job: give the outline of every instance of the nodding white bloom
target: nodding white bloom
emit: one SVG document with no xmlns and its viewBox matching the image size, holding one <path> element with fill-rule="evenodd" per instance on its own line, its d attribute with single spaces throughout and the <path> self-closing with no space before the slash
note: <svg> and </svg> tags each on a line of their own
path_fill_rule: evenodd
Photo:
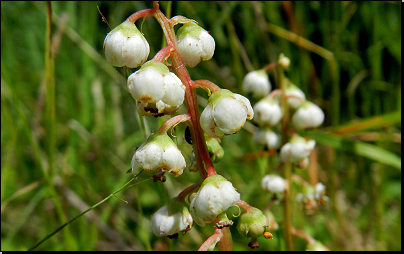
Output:
<svg viewBox="0 0 404 254">
<path fill-rule="evenodd" d="M 246 210 L 239 218 L 237 226 L 237 229 L 241 236 L 248 238 L 253 238 L 257 239 L 259 237 L 264 234 L 264 232 L 268 231 L 269 222 L 268 218 L 264 215 L 262 211 L 257 208 L 254 207 L 254 208 L 250 210 Z"/>
<path fill-rule="evenodd" d="M 309 101 L 307 101 L 301 105 L 297 110 L 292 117 L 292 122 L 294 126 L 295 126 L 297 130 L 308 128 L 314 128 L 320 126 L 324 121 L 324 112 L 315 104 Z"/>
<path fill-rule="evenodd" d="M 274 99 L 270 98 L 264 98 L 259 101 L 259 102 L 255 104 L 253 108 L 255 113 L 254 122 L 258 123 L 259 124 L 271 126 L 276 125 L 280 120 L 282 116 L 282 111 L 281 109 L 278 101 Z"/>
<path fill-rule="evenodd" d="M 153 233 L 157 236 L 168 236 L 173 235 L 179 232 L 185 233 L 190 230 L 193 224 L 193 219 L 189 211 L 188 206 L 185 202 L 180 201 L 176 198 L 172 198 L 168 203 L 168 204 L 162 207 L 156 212 L 152 216 L 151 220 Z"/>
<path fill-rule="evenodd" d="M 149 54 L 150 50 L 149 44 L 142 34 L 137 28 L 135 24 L 127 20 L 108 33 L 104 40 L 103 48 L 107 62 L 113 66 L 120 67 L 135 68 L 146 62 Z"/>
<path fill-rule="evenodd" d="M 251 105 L 248 99 L 238 94 L 235 94 L 226 89 L 220 89 L 212 94 L 209 99 L 207 104 L 200 117 L 200 123 L 203 130 L 212 137 L 218 138 L 235 133 L 244 126 L 246 119 L 251 120 L 254 115 Z"/>
<path fill-rule="evenodd" d="M 299 89 L 296 85 L 292 84 L 290 84 L 285 90 L 285 92 L 286 96 L 290 96 L 287 100 L 288 105 L 293 109 L 297 109 L 306 99 L 305 95 L 302 90 Z"/>
<path fill-rule="evenodd" d="M 267 74 L 264 70 L 256 70 L 258 71 L 254 71 L 250 72 L 244 77 L 243 84 L 244 91 L 247 93 L 252 93 L 252 96 L 257 98 L 261 98 L 269 94 L 271 87 L 270 81 Z"/>
<path fill-rule="evenodd" d="M 259 129 L 253 133 L 253 142 L 257 144 L 262 144 L 269 148 L 276 149 L 278 149 L 280 147 L 281 143 L 281 136 L 277 133 L 276 133 L 269 129 L 263 129 L 265 130 Z"/>
<path fill-rule="evenodd" d="M 316 143 L 315 140 L 310 140 L 306 141 L 303 137 L 297 136 L 292 137 L 290 141 L 284 145 L 282 147 L 280 153 L 282 162 L 286 162 L 299 163 L 311 154 L 311 152 L 314 148 Z M 308 162 L 307 165 L 308 167 Z"/>
<path fill-rule="evenodd" d="M 181 81 L 174 73 L 170 72 L 167 66 L 163 63 L 151 60 L 142 65 L 142 66 L 139 70 L 131 74 L 128 78 L 128 82 L 127 82 L 129 90 L 132 95 L 137 101 L 147 103 L 156 103 L 160 101 L 171 106 L 177 106 L 182 104 L 184 100 L 185 88 Z"/>
<path fill-rule="evenodd" d="M 212 36 L 205 30 L 196 24 L 192 22 L 186 23 L 177 31 L 178 45 L 178 50 L 180 54 L 182 60 L 185 65 L 189 67 L 193 67 L 197 65 L 201 60 L 205 61 L 211 59 L 214 53 L 215 47 L 215 42 Z"/>
<path fill-rule="evenodd" d="M 147 171 L 155 172 L 166 171 L 174 176 L 178 176 L 182 174 L 183 170 L 186 166 L 186 163 L 184 158 L 180 151 L 170 137 L 166 133 L 162 134 L 155 133 L 148 138 L 136 151 L 132 159 L 131 166 L 132 164 L 132 174 L 138 174 L 142 168 Z"/>
<path fill-rule="evenodd" d="M 270 175 L 266 175 L 261 181 L 261 185 L 264 190 L 264 191 L 272 193 L 282 193 L 286 190 L 285 180 L 281 177 L 277 175 L 271 174 Z"/>
<path fill-rule="evenodd" d="M 205 224 L 211 222 L 220 214 L 225 211 L 240 200 L 240 194 L 236 191 L 231 182 L 227 181 L 223 176 L 219 175 L 211 175 L 204 180 L 201 186 L 195 196 L 192 200 L 190 204 L 190 211 L 193 218 L 196 223 L 201 226 L 205 226 Z"/>
</svg>

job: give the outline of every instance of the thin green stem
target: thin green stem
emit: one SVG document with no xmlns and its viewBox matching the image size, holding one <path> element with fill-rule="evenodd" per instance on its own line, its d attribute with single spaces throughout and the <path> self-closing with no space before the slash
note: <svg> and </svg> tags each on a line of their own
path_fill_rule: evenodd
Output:
<svg viewBox="0 0 404 254">
<path fill-rule="evenodd" d="M 292 209 L 293 202 L 290 191 L 290 185 L 292 173 L 292 164 L 289 162 L 284 162 L 281 167 L 283 176 L 289 185 L 289 188 L 285 192 L 285 196 L 283 201 L 284 207 L 284 219 L 283 223 L 284 229 L 284 234 L 286 246 L 286 250 L 290 251 L 294 250 L 293 238 L 292 231 L 293 226 L 292 223 Z M 289 115 L 290 115 L 287 101 L 287 97 L 285 91 L 287 85 L 281 65 L 278 64 L 277 67 L 278 83 L 279 81 L 281 92 L 282 90 L 280 104 L 283 111 L 283 115 L 281 120 L 283 128 L 282 129 L 282 140 L 286 141 L 288 138 L 289 132 L 288 134 Z"/>
<path fill-rule="evenodd" d="M 136 179 L 137 177 L 142 171 L 141 171 L 133 178 L 119 189 L 91 207 L 81 213 L 59 227 L 53 232 L 47 236 L 35 245 L 29 249 L 28 250 L 28 251 L 32 251 L 48 239 L 57 233 L 65 227 L 70 224 L 78 218 L 82 216 L 91 210 L 95 208 L 106 201 L 113 196 L 117 197 L 114 195 L 122 191 L 127 188 L 143 183 L 152 179 L 152 177 L 149 178 L 135 184 L 129 185 L 132 181 Z"/>
</svg>

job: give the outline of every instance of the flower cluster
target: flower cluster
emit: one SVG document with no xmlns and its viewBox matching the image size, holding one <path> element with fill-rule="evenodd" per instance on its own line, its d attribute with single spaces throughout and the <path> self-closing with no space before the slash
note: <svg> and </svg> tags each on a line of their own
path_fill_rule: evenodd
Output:
<svg viewBox="0 0 404 254">
<path fill-rule="evenodd" d="M 253 105 L 254 115 L 253 121 L 257 127 L 253 133 L 253 142 L 258 145 L 263 146 L 271 151 L 270 155 L 275 154 L 279 163 L 278 169 L 290 168 L 290 171 L 282 176 L 272 173 L 266 175 L 262 178 L 261 183 L 262 188 L 270 197 L 271 204 L 279 203 L 278 201 L 283 200 L 287 195 L 291 195 L 289 188 L 291 188 L 290 182 L 293 181 L 291 169 L 295 167 L 306 169 L 309 165 L 309 157 L 316 145 L 315 140 L 304 137 L 304 130 L 315 128 L 319 127 L 324 121 L 325 116 L 320 107 L 307 100 L 304 92 L 295 85 L 285 76 L 284 71 L 290 69 L 290 60 L 281 53 L 276 64 L 270 64 L 259 70 L 250 72 L 244 77 L 243 89 L 258 101 Z M 296 201 L 302 204 L 306 214 L 312 214 L 318 209 L 318 205 L 324 203 L 328 199 L 325 195 L 325 186 L 319 183 L 314 187 L 304 181 L 303 187 L 300 193 L 296 196 Z M 270 91 L 271 85 L 266 71 L 276 67 L 276 73 L 281 88 Z M 269 208 L 265 213 L 270 215 L 272 227 L 277 229 L 277 224 Z"/>
<path fill-rule="evenodd" d="M 160 10 L 158 3 L 154 1 L 153 8 L 136 12 L 107 35 L 104 41 L 104 52 L 108 63 L 116 67 L 133 68 L 141 67 L 128 76 L 127 85 L 130 93 L 136 102 L 138 113 L 143 116 L 159 117 L 165 115 L 174 115 L 185 101 L 188 110 L 186 114 L 175 116 L 165 122 L 156 133 L 151 134 L 147 139 L 134 153 L 131 163 L 133 175 L 137 175 L 144 170 L 160 176 L 166 172 L 176 177 L 181 176 L 188 165 L 181 151 L 167 133 L 169 129 L 183 122 L 188 122 L 189 131 L 187 140 L 193 147 L 191 162 L 188 166 L 190 172 L 199 172 L 203 183 L 191 185 L 153 214 L 151 221 L 153 233 L 158 236 L 176 237 L 180 231 L 184 234 L 191 229 L 194 223 L 202 227 L 213 222 L 216 229 L 232 226 L 233 222 L 227 218 L 226 212 L 228 208 L 241 202 L 246 213 L 241 216 L 238 228 L 242 235 L 256 240 L 260 235 L 270 235 L 265 228 L 269 226 L 267 217 L 257 208 L 251 216 L 247 203 L 243 201 L 231 182 L 216 173 L 213 163 L 218 163 L 224 155 L 224 151 L 220 144 L 220 138 L 236 133 L 242 128 L 247 120 L 253 120 L 254 112 L 249 100 L 241 95 L 220 87 L 207 80 L 192 81 L 185 67 L 196 67 L 200 62 L 212 59 L 215 49 L 215 41 L 211 35 L 194 21 L 182 16 L 175 16 L 168 20 Z M 148 42 L 134 23 L 141 17 L 155 17 L 162 27 L 167 46 L 158 51 L 152 59 L 148 60 L 150 49 Z M 254 92 L 255 96 L 263 96 L 269 93 L 271 87 L 266 73 L 258 71 L 244 81 L 244 86 Z M 207 105 L 199 116 L 197 105 L 195 88 L 202 88 L 210 93 Z M 267 139 L 274 139 L 269 132 L 261 134 Z M 276 141 L 271 141 L 271 147 L 279 146 L 279 137 Z M 254 84 L 254 79 L 262 76 L 259 85 Z M 183 25 L 175 33 L 174 26 L 179 24 Z M 167 63 L 170 57 L 171 64 Z M 219 237 L 220 233 L 213 236 Z M 260 89 L 258 93 L 253 91 Z"/>
</svg>

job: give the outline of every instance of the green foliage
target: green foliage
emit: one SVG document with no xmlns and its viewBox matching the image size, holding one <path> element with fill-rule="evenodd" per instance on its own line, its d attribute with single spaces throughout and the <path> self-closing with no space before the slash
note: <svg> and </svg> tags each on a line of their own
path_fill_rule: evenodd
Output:
<svg viewBox="0 0 404 254">
<path fill-rule="evenodd" d="M 216 39 L 214 58 L 188 70 L 192 79 L 208 79 L 223 88 L 242 94 L 242 81 L 246 73 L 277 61 L 278 54 L 283 53 L 291 60 L 290 71 L 286 73 L 289 79 L 305 92 L 307 98 L 321 107 L 327 117 L 321 129 L 300 134 L 317 140 L 318 179 L 326 185 L 330 201 L 313 216 L 304 215 L 302 207 L 295 203 L 293 213 L 293 224 L 332 250 L 401 250 L 401 10 L 399 2 L 272 2 L 230 2 L 180 1 L 160 3 L 163 13 L 185 16 L 196 21 Z M 2 250 L 27 250 L 62 225 L 119 189 L 132 178 L 127 172 L 134 152 L 146 139 L 147 134 L 158 129 L 167 117 L 161 119 L 147 118 L 145 132 L 136 112 L 135 102 L 126 88 L 127 73 L 106 63 L 102 47 L 104 38 L 110 30 L 97 11 L 98 5 L 112 29 L 121 23 L 133 12 L 153 6 L 151 2 L 52 2 L 52 47 L 54 54 L 54 74 L 45 69 L 46 31 L 46 4 L 41 2 L 1 1 L 1 233 Z M 196 250 L 213 232 L 213 226 L 197 226 L 176 241 L 157 238 L 151 231 L 150 216 L 184 188 L 199 181 L 199 175 L 185 169 L 183 176 L 175 178 L 168 174 L 166 183 L 147 181 L 116 194 L 128 203 L 112 198 L 73 222 L 39 246 L 36 250 Z M 259 185 L 263 176 L 275 170 L 279 158 L 271 155 L 255 156 L 263 149 L 254 145 L 247 125 L 236 134 L 224 137 L 221 144 L 224 149 L 224 157 L 216 166 L 217 172 L 232 182 L 241 194 L 240 198 L 263 210 L 270 201 Z M 142 24 L 140 19 L 136 24 L 151 46 L 150 58 L 162 47 L 163 37 L 160 27 L 154 18 L 149 18 Z M 285 245 L 281 228 L 273 232 L 274 240 L 259 238 L 260 250 L 283 250 Z M 177 125 L 174 140 L 189 162 L 190 147 L 183 138 L 185 126 Z M 233 226 L 231 230 L 235 250 L 248 250 L 247 242 Z M 45 76 L 52 74 L 55 81 L 54 101 L 49 99 L 53 92 L 47 89 Z M 282 221 L 282 206 L 274 204 L 271 209 L 278 221 Z M 298 251 L 306 248 L 306 242 L 299 238 L 296 243 Z M 308 180 L 307 171 L 295 169 L 294 173 Z M 270 73 L 272 88 L 279 88 L 274 73 Z M 144 171 L 135 182 L 149 178 L 151 174 Z M 304 38 L 308 42 L 296 41 L 290 31 Z M 54 118 L 46 111 L 48 106 L 56 108 Z M 197 91 L 201 97 L 207 98 L 205 91 Z M 181 106 L 179 113 L 186 113 L 186 106 Z M 237 224 L 238 217 L 228 216 Z"/>
</svg>

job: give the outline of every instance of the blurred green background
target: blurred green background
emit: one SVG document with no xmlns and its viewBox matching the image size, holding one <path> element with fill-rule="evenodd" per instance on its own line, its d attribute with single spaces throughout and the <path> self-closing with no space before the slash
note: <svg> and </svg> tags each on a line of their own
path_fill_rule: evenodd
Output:
<svg viewBox="0 0 404 254">
<path fill-rule="evenodd" d="M 215 38 L 216 46 L 214 58 L 188 70 L 192 79 L 207 79 L 226 89 L 242 94 L 242 80 L 246 73 L 277 61 L 278 55 L 283 52 L 292 62 L 286 76 L 304 91 L 308 100 L 313 101 L 324 110 L 326 117 L 322 128 L 301 135 L 317 140 L 317 148 L 312 163 L 318 170 L 317 179 L 326 185 L 330 200 L 314 215 L 307 216 L 296 202 L 293 212 L 293 225 L 320 241 L 331 250 L 401 250 L 401 3 L 392 1 L 330 2 L 311 1 L 307 2 L 231 2 L 186 1 L 159 3 L 163 12 L 169 16 L 182 15 L 195 20 Z M 46 73 L 46 2 L 1 1 L 1 250 L 27 250 L 63 224 L 117 190 L 132 178 L 127 172 L 134 152 L 144 141 L 150 131 L 156 131 L 167 117 L 146 119 L 147 128 L 141 128 L 134 101 L 126 87 L 127 72 L 106 64 L 103 52 L 103 40 L 110 29 L 101 19 L 97 5 L 113 29 L 131 14 L 139 10 L 152 7 L 152 2 L 85 2 L 52 2 L 52 50 L 54 54 L 54 76 L 51 67 Z M 186 187 L 200 181 L 199 174 L 186 170 L 178 179 L 168 175 L 166 183 L 147 181 L 116 194 L 128 203 L 112 198 L 78 219 L 39 246 L 36 250 L 195 250 L 214 232 L 211 224 L 203 228 L 195 225 L 191 231 L 177 240 L 155 237 L 150 228 L 151 214 Z M 251 122 L 243 130 L 222 139 L 226 157 L 216 165 L 217 172 L 230 180 L 241 194 L 241 198 L 261 210 L 268 206 L 269 198 L 260 187 L 261 177 L 275 170 L 278 157 L 271 155 L 255 156 L 263 149 L 252 143 Z M 282 204 L 275 204 L 271 209 L 281 228 L 273 232 L 274 240 L 259 239 L 260 250 L 285 250 L 282 223 Z M 154 18 L 148 18 L 141 28 L 151 47 L 149 59 L 163 46 L 162 31 Z M 185 126 L 178 125 L 173 137 L 189 163 L 191 148 L 183 139 Z M 233 225 L 232 232 L 235 250 L 248 250 L 248 239 L 242 238 Z M 307 244 L 302 238 L 296 238 L 296 250 L 304 250 Z M 273 90 L 279 87 L 273 72 L 269 72 Z M 237 209 L 231 207 L 229 215 L 237 224 Z M 295 173 L 309 181 L 306 171 L 296 169 Z M 135 182 L 149 178 L 151 174 L 144 171 Z M 206 92 L 198 91 L 203 105 Z M 186 113 L 186 106 L 181 106 L 179 113 Z M 252 105 L 258 101 L 250 98 Z"/>
</svg>

